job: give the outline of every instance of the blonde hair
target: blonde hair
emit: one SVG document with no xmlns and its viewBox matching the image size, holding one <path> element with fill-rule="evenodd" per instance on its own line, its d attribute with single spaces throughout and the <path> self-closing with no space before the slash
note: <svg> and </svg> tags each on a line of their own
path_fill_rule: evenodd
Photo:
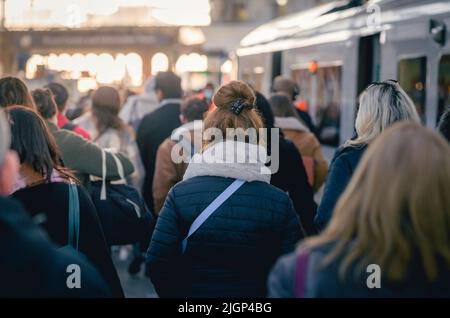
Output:
<svg viewBox="0 0 450 318">
<path fill-rule="evenodd" d="M 353 178 L 338 202 L 329 225 L 321 235 L 305 240 L 299 247 L 300 251 L 313 249 L 328 243 L 337 243 L 332 251 L 325 256 L 321 266 L 326 266 L 342 254 L 343 256 L 339 269 L 339 275 L 342 279 L 351 265 L 356 264 L 355 273 L 371 263 L 379 264 L 389 281 L 400 281 L 406 274 L 413 260 L 420 260 L 428 280 L 433 281 L 439 277 L 438 259 L 450 266 L 450 196 L 447 192 L 450 188 L 450 147 L 442 136 L 415 123 L 407 122 L 394 125 L 379 137 L 368 149 L 357 169 Z"/>
<path fill-rule="evenodd" d="M 355 127 L 357 134 L 357 139 L 346 141 L 346 146 L 368 144 L 383 132 L 387 128 L 395 122 L 411 120 L 420 123 L 420 119 L 415 106 L 413 102 L 397 82 L 389 80 L 384 82 L 371 84 L 360 96 L 358 105 L 360 105 L 355 123 Z"/>
<path fill-rule="evenodd" d="M 248 84 L 241 81 L 232 81 L 227 84 L 220 87 L 213 97 L 213 103 L 217 106 L 215 110 L 208 114 L 204 122 L 204 129 L 213 128 L 217 128 L 222 132 L 223 136 L 227 136 L 227 128 L 241 128 L 245 130 L 249 128 L 255 128 L 258 132 L 263 126 L 262 119 L 255 109 L 255 105 L 256 99 L 255 94 Z M 232 111 L 232 104 L 238 101 L 243 107 L 241 112 L 237 114 Z M 205 147 L 213 141 L 206 141 L 203 147 Z"/>
</svg>

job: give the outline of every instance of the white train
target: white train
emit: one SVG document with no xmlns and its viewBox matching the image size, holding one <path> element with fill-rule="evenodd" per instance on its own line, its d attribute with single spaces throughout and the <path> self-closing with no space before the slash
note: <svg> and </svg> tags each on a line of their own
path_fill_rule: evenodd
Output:
<svg viewBox="0 0 450 318">
<path fill-rule="evenodd" d="M 425 125 L 435 127 L 438 118 L 444 108 L 450 105 L 450 44 L 448 32 L 450 24 L 450 1 L 379 0 L 354 1 L 337 1 L 306 11 L 280 18 L 259 27 L 245 37 L 236 53 L 237 77 L 250 83 L 257 89 L 266 94 L 270 93 L 272 79 L 279 74 L 289 76 L 296 80 L 300 88 L 299 103 L 309 111 L 318 128 L 318 135 L 323 143 L 336 146 L 352 136 L 354 132 L 354 120 L 357 108 L 357 97 L 363 89 L 373 82 L 389 79 L 397 79 L 414 101 Z"/>
</svg>

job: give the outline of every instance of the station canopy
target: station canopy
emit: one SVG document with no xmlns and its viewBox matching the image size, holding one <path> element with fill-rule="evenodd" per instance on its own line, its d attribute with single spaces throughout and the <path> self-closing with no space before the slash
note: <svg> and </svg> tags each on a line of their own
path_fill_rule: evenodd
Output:
<svg viewBox="0 0 450 318">
<path fill-rule="evenodd" d="M 4 18 L 4 25 L 7 29 L 14 30 L 66 28 L 129 27 L 127 26 L 137 27 L 168 26 L 173 25 L 180 26 L 205 26 L 211 23 L 209 0 L 189 0 L 183 1 L 173 0 L 58 0 L 5 0 L 4 11 L 0 13 Z"/>
</svg>

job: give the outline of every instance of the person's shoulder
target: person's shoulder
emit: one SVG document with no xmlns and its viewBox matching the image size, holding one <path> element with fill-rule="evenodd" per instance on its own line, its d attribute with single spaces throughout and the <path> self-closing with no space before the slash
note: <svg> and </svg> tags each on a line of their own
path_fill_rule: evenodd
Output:
<svg viewBox="0 0 450 318">
<path fill-rule="evenodd" d="M 359 159 L 363 154 L 367 148 L 367 145 L 343 145 L 337 149 L 333 159 L 333 162 L 338 160 L 349 161 L 359 160 Z"/>
<path fill-rule="evenodd" d="M 211 192 L 223 191 L 226 187 L 232 183 L 234 179 L 218 176 L 195 176 L 197 177 L 190 178 L 186 180 L 182 180 L 173 187 L 173 195 L 177 196 L 182 196 L 189 195 L 193 193 L 205 192 L 206 196 Z M 254 181 L 245 183 L 242 187 L 241 194 L 256 198 L 264 198 L 269 200 L 274 203 L 280 203 L 284 205 L 288 204 L 290 200 L 288 195 L 282 190 L 268 183 L 261 181 Z"/>
</svg>

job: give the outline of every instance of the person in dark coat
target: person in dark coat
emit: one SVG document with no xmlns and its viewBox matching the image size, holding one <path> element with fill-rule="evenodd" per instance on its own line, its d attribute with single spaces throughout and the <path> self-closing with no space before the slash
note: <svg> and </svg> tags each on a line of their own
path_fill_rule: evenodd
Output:
<svg viewBox="0 0 450 318">
<path fill-rule="evenodd" d="M 160 297 L 264 297 L 266 293 L 266 281 L 268 272 L 278 257 L 293 250 L 298 240 L 304 237 L 300 221 L 289 198 L 286 193 L 270 184 L 270 171 L 257 154 L 267 150 L 256 142 L 238 141 L 230 137 L 222 140 L 208 140 L 203 153 L 194 155 L 187 169 L 182 182 L 178 183 L 171 189 L 160 213 L 147 255 L 146 271 Z M 262 121 L 254 109 L 255 97 L 250 87 L 243 82 L 233 81 L 218 90 L 213 99 L 217 108 L 205 118 L 204 127 L 205 131 L 213 127 L 225 134 L 228 128 L 263 128 Z M 238 178 L 246 182 L 212 214 L 188 240 L 185 253 L 182 252 L 182 241 L 186 236 L 191 225 L 201 212 L 233 182 Z M 235 154 L 241 159 L 237 162 L 233 160 Z M 225 160 L 221 154 L 227 155 Z"/>
<path fill-rule="evenodd" d="M 368 145 L 388 127 L 396 122 L 410 120 L 420 123 L 420 119 L 413 102 L 396 81 L 389 80 L 384 82 L 371 84 L 361 95 L 359 102 L 360 106 L 358 112 L 355 125 L 357 137 L 348 141 L 341 147 L 336 152 L 331 162 L 327 181 L 324 189 L 324 193 L 314 221 L 318 229 L 321 230 L 326 226 L 332 215 L 335 206 L 340 196 L 344 191 L 352 176 L 360 160 Z"/>
<path fill-rule="evenodd" d="M 325 298 L 346 297 L 356 298 L 445 297 L 450 297 L 450 256 L 449 251 L 450 229 L 448 225 L 450 214 L 450 198 L 447 193 L 450 186 L 450 148 L 444 138 L 414 122 L 396 123 L 374 141 L 364 155 L 350 183 L 343 194 L 327 227 L 320 235 L 303 241 L 295 253 L 281 257 L 270 274 L 268 281 L 269 297 L 285 298 L 302 297 Z M 414 182 L 410 181 L 414 174 Z"/>
<path fill-rule="evenodd" d="M 19 162 L 16 154 L 9 150 L 10 144 L 10 136 L 9 125 L 0 110 L 0 229 L 0 255 L 0 298 L 15 297 L 109 297 L 110 293 L 99 273 L 89 264 L 85 260 L 70 253 L 61 251 L 50 242 L 18 203 L 13 200 L 3 197 L 11 193 L 18 172 Z M 72 272 L 66 273 L 70 264 L 78 265 L 82 274 L 80 278 L 80 288 L 68 288 L 67 280 Z"/>
<path fill-rule="evenodd" d="M 19 176 L 14 187 L 12 197 L 21 202 L 29 214 L 34 217 L 57 245 L 64 246 L 68 245 L 69 203 L 69 184 L 77 181 L 71 172 L 61 166 L 61 160 L 57 151 L 55 142 L 44 121 L 36 112 L 21 106 L 13 106 L 5 110 L 11 124 L 11 133 L 12 137 L 11 148 L 18 153 L 20 160 Z M 122 287 L 107 247 L 101 225 L 94 206 L 89 196 L 82 186 L 77 185 L 80 218 L 79 233 L 79 250 L 99 271 L 108 285 L 114 297 L 123 297 Z"/>
<path fill-rule="evenodd" d="M 279 168 L 277 172 L 271 176 L 271 184 L 287 192 L 293 203 L 296 211 L 300 217 L 304 229 L 308 235 L 312 235 L 316 233 L 316 229 L 314 223 L 314 218 L 316 214 L 317 205 L 314 200 L 314 193 L 312 188 L 308 182 L 306 171 L 302 159 L 301 155 L 294 144 L 285 138 L 281 130 L 279 132 Z M 255 106 L 262 118 L 265 126 L 268 130 L 274 128 L 274 116 L 268 101 L 261 93 L 256 92 L 256 102 Z M 271 153 L 271 142 L 272 138 L 268 138 L 269 156 Z"/>
<path fill-rule="evenodd" d="M 180 118 L 180 108 L 182 93 L 181 80 L 178 76 L 171 72 L 161 72 L 156 75 L 155 80 L 155 93 L 160 103 L 157 109 L 145 116 L 140 123 L 137 133 L 137 142 L 144 167 L 146 172 L 142 191 L 144 198 L 148 206 L 153 207 L 153 202 L 152 185 L 156 160 L 157 150 L 162 142 L 171 135 L 172 131 L 181 125 Z"/>
</svg>

